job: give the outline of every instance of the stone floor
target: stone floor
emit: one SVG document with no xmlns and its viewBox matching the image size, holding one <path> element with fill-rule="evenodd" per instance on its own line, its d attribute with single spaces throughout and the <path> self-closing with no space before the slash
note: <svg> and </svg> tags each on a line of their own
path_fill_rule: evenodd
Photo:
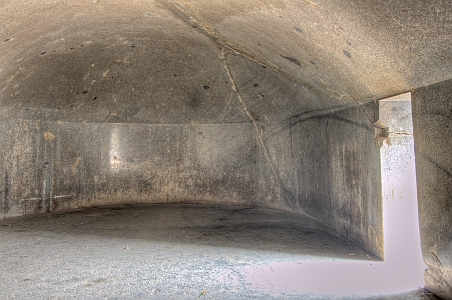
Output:
<svg viewBox="0 0 452 300">
<path fill-rule="evenodd" d="M 397 294 L 388 294 L 379 286 L 385 282 L 395 282 L 397 274 L 393 272 L 380 273 L 366 282 L 366 276 L 353 270 L 353 265 L 360 264 L 372 271 L 381 267 L 382 262 L 353 243 L 314 220 L 294 214 L 252 207 L 196 204 L 121 206 L 84 209 L 72 212 L 57 213 L 10 219 L 0 221 L 0 299 L 327 299 L 438 299 L 423 289 L 408 291 L 402 290 Z"/>
</svg>

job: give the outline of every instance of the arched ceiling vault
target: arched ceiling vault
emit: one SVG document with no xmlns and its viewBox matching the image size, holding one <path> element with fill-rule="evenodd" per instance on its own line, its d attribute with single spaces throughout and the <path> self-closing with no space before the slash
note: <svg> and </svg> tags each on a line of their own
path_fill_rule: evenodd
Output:
<svg viewBox="0 0 452 300">
<path fill-rule="evenodd" d="M 33 1 L 3 0 L 0 4 L 0 111 L 3 117 L 75 121 L 169 123 L 224 123 L 251 122 L 244 111 L 250 111 L 257 121 L 279 122 L 304 114 L 335 110 L 380 99 L 452 78 L 452 3 L 448 0 L 418 1 L 366 1 L 300 0 L 296 1 L 266 0 L 243 1 L 231 0 L 118 1 L 114 0 L 85 1 L 53 0 L 45 2 Z"/>
</svg>

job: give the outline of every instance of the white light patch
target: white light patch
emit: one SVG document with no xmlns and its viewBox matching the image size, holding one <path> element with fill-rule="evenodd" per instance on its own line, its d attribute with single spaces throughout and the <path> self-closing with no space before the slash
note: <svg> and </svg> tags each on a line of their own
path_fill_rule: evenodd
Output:
<svg viewBox="0 0 452 300">
<path fill-rule="evenodd" d="M 264 265 L 246 267 L 243 273 L 251 287 L 277 294 L 306 294 L 329 295 L 372 295 L 400 293 L 416 290 L 424 285 L 423 278 L 423 272 L 426 268 L 421 254 L 416 187 L 415 164 L 412 128 L 411 105 L 411 95 L 409 93 L 388 99 L 380 102 L 380 121 L 389 127 L 391 146 L 385 143 L 381 149 L 382 184 L 385 249 L 385 262 L 359 261 L 340 259 L 311 258 L 310 260 L 275 262 Z"/>
<path fill-rule="evenodd" d="M 113 170 L 117 170 L 122 168 L 124 164 L 121 160 L 121 145 L 119 128 L 118 126 L 114 126 L 111 131 L 110 146 L 109 154 L 110 158 L 110 168 Z"/>
</svg>

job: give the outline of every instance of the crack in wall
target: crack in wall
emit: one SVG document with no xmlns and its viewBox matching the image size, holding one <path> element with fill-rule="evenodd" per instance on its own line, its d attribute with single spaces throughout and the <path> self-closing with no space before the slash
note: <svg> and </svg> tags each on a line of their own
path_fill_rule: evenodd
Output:
<svg viewBox="0 0 452 300">
<path fill-rule="evenodd" d="M 441 270 L 440 268 L 443 268 L 443 264 L 441 262 L 439 258 L 434 251 L 429 251 L 429 253 L 433 256 L 435 260 L 438 264 L 440 267 L 439 270 Z"/>
<path fill-rule="evenodd" d="M 268 68 L 281 75 L 287 79 L 300 85 L 308 92 L 306 87 L 310 89 L 314 92 L 320 92 L 318 89 L 282 71 L 271 63 L 262 59 L 251 53 L 240 45 L 231 42 L 223 37 L 211 26 L 204 20 L 194 7 L 185 1 L 182 2 L 189 8 L 190 12 L 189 12 L 180 5 L 174 2 L 164 2 L 161 0 L 157 0 L 157 3 L 163 8 L 168 10 L 173 13 L 175 17 L 186 23 L 188 18 L 195 23 L 202 29 L 201 32 L 203 34 L 216 44 L 222 49 L 227 49 L 234 53 Z M 373 121 L 363 106 L 351 96 L 344 93 L 333 88 L 326 82 L 319 77 L 317 77 L 325 91 L 334 93 L 340 99 L 345 98 L 350 100 L 354 105 L 359 106 L 369 121 L 371 126 L 381 131 L 387 132 L 387 127 L 382 124 Z M 334 115 L 335 112 L 331 106 L 327 105 L 327 106 Z M 177 10 L 176 12 L 173 8 Z M 183 16 L 180 15 L 181 12 Z"/>
<path fill-rule="evenodd" d="M 445 173 L 448 177 L 452 179 L 452 172 L 448 171 L 444 166 L 442 166 L 432 158 L 428 155 L 424 154 L 421 156 L 423 157 L 436 167 L 438 169 Z M 452 199 L 451 200 L 452 202 Z M 452 207 L 451 208 L 452 210 Z"/>
<path fill-rule="evenodd" d="M 233 78 L 226 59 L 227 51 L 232 54 L 235 54 L 265 67 L 281 75 L 290 81 L 298 84 L 308 92 L 316 92 L 320 93 L 321 91 L 310 85 L 282 71 L 271 63 L 256 56 L 237 44 L 232 43 L 222 36 L 204 20 L 194 7 L 185 1 L 183 3 L 169 2 L 158 0 L 156 1 L 160 6 L 169 11 L 177 18 L 203 35 L 220 48 L 220 60 L 222 60 L 228 76 L 231 81 L 233 91 L 237 96 L 248 118 L 252 121 L 257 133 L 259 141 L 262 144 L 266 158 L 269 161 L 271 168 L 284 192 L 284 196 L 291 205 L 294 206 L 293 197 L 285 187 L 271 159 L 267 148 L 263 140 L 262 134 L 257 123 L 258 121 L 249 110 L 243 99 Z M 371 127 L 375 129 L 375 139 L 377 145 L 382 146 L 381 140 L 386 139 L 388 135 L 386 126 L 380 122 L 374 122 L 364 107 L 349 95 L 347 95 L 329 86 L 325 81 L 318 77 L 322 87 L 327 93 L 325 94 L 334 93 L 334 96 L 329 95 L 329 97 L 342 99 L 343 98 L 350 99 L 351 107 L 359 106 L 365 115 L 369 122 Z M 335 111 L 330 105 L 326 105 L 327 108 L 321 109 L 325 111 L 330 110 L 332 115 L 336 115 Z"/>
<path fill-rule="evenodd" d="M 318 89 L 282 71 L 270 62 L 264 60 L 251 53 L 240 45 L 228 41 L 217 32 L 206 22 L 202 18 L 193 7 L 184 1 L 185 3 L 196 16 L 198 18 L 195 18 L 188 12 L 175 2 L 170 2 L 173 6 L 187 18 L 188 18 L 195 23 L 202 29 L 201 32 L 212 41 L 218 45 L 221 49 L 227 49 L 236 54 L 242 57 L 258 63 L 258 64 L 270 69 L 283 76 L 287 79 L 291 81 L 299 84 L 307 91 L 306 87 L 316 92 L 320 92 Z M 179 19 L 184 22 L 186 22 L 174 9 L 167 4 L 167 2 L 164 3 L 160 0 L 156 0 L 160 5 L 174 14 Z M 344 97 L 346 96 L 340 93 L 338 93 Z"/>
<path fill-rule="evenodd" d="M 389 134 L 402 135 L 414 136 L 413 135 L 413 133 L 403 132 L 398 132 L 388 131 Z"/>
<path fill-rule="evenodd" d="M 239 90 L 232 75 L 228 65 L 226 56 L 227 54 L 223 48 L 222 48 L 219 55 L 219 59 L 223 62 L 226 73 L 231 83 L 232 89 L 236 95 L 245 113 L 251 120 L 257 133 L 259 141 L 263 148 L 265 156 L 273 172 L 283 191 L 284 196 L 290 205 L 295 209 L 295 203 L 293 203 L 291 197 L 288 196 L 289 192 L 285 187 L 271 159 L 267 148 L 265 144 L 260 130 L 256 120 L 252 113 L 249 110 L 241 95 Z"/>
<path fill-rule="evenodd" d="M 373 122 L 371 118 L 365 109 L 362 104 L 358 103 L 353 97 L 349 96 L 347 97 L 352 100 L 357 106 L 359 106 L 366 116 L 372 126 L 373 127 L 380 130 L 384 131 L 387 135 L 388 133 L 388 127 L 383 124 L 380 120 L 378 120 L 375 122 Z"/>
</svg>

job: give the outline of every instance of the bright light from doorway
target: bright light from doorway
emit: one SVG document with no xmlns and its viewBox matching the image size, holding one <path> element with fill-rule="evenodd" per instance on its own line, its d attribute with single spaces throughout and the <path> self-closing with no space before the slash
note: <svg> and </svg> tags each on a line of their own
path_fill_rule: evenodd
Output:
<svg viewBox="0 0 452 300">
<path fill-rule="evenodd" d="M 421 255 L 416 188 L 415 166 L 412 128 L 411 105 L 411 94 L 408 93 L 380 101 L 380 121 L 389 126 L 390 138 L 381 149 L 382 185 L 385 238 L 385 262 L 356 261 L 336 259 L 314 258 L 290 262 L 276 262 L 263 266 L 248 268 L 246 278 L 251 285 L 274 293 L 289 294 L 287 293 L 303 294 L 310 293 L 320 295 L 372 295 L 401 293 L 416 290 L 423 285 L 423 272 L 426 268 Z"/>
</svg>

